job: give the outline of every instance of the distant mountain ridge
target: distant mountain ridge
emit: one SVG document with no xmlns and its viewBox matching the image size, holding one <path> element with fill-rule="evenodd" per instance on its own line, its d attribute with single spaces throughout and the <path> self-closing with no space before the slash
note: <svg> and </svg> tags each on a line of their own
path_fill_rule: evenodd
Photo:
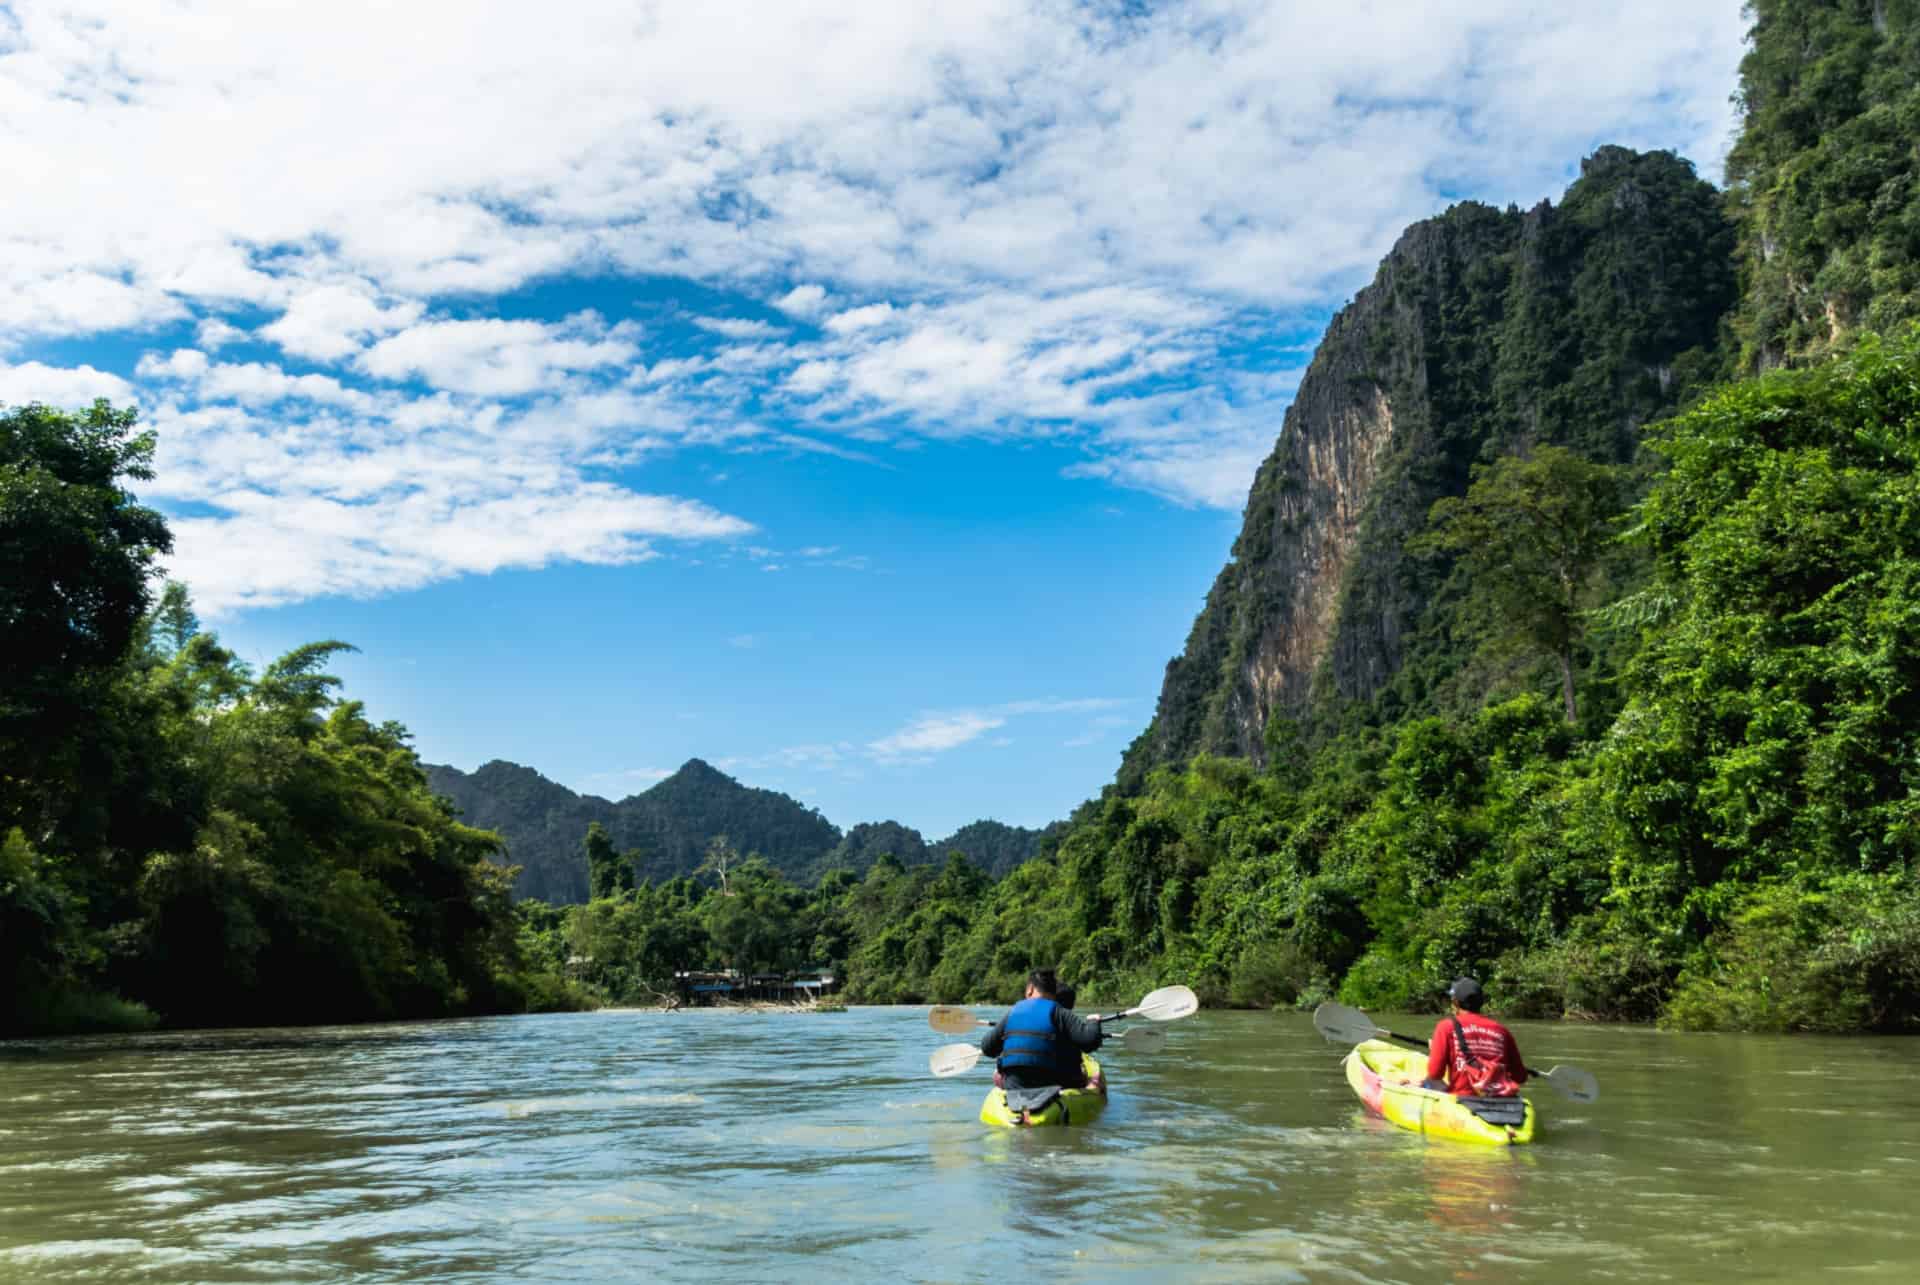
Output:
<svg viewBox="0 0 1920 1285">
<path fill-rule="evenodd" d="M 588 900 L 587 867 L 581 844 L 590 823 L 601 822 L 619 850 L 639 849 L 636 876 L 658 882 L 691 872 L 702 862 L 711 837 L 724 834 L 741 854 L 757 853 L 795 882 L 813 882 L 830 870 L 844 868 L 861 873 L 887 853 L 909 866 L 938 862 L 958 850 L 996 879 L 1036 854 L 1047 832 L 980 819 L 939 842 L 928 843 L 917 830 L 894 821 L 858 824 L 845 833 L 814 809 L 783 793 L 747 786 L 696 757 L 650 789 L 617 802 L 575 792 L 522 765 L 495 759 L 468 773 L 446 765 L 426 765 L 430 788 L 451 800 L 464 822 L 500 833 L 507 843 L 507 863 L 522 866 L 515 894 L 565 905 Z"/>
</svg>

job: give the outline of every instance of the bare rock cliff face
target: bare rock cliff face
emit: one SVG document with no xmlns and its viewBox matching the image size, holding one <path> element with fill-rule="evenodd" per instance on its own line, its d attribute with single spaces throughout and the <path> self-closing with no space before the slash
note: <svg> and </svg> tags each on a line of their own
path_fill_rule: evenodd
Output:
<svg viewBox="0 0 1920 1285">
<path fill-rule="evenodd" d="M 1464 491 L 1474 463 L 1530 442 L 1552 442 L 1617 462 L 1633 457 L 1640 426 L 1668 410 L 1684 388 L 1717 367 L 1719 323 L 1734 299 L 1733 238 L 1718 194 L 1674 155 L 1602 148 L 1558 207 L 1545 203 L 1526 213 L 1466 203 L 1406 231 L 1368 285 L 1333 319 L 1250 491 L 1243 527 L 1180 656 L 1169 663 L 1154 722 L 1129 750 L 1120 782 L 1204 751 L 1262 760 L 1266 728 L 1275 713 L 1304 722 L 1358 709 L 1363 716 L 1392 717 L 1421 704 L 1449 660 L 1442 586 L 1447 568 L 1406 556 L 1405 543 L 1424 529 L 1433 500 Z"/>
</svg>

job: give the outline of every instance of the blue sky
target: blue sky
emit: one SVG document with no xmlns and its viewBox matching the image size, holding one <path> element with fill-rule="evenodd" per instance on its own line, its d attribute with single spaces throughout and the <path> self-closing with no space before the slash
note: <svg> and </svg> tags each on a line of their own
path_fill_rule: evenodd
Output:
<svg viewBox="0 0 1920 1285">
<path fill-rule="evenodd" d="M 1678 149 L 1718 177 L 1743 26 L 1735 0 L 1543 7 L 1527 0 L 1321 5 L 983 0 L 967 5 L 521 3 L 408 5 L 404 31 L 376 4 L 295 7 L 23 0 L 0 10 L 0 162 L 14 178 L 0 244 L 0 402 L 134 402 L 159 435 L 158 478 L 142 492 L 174 519 L 173 563 L 222 637 L 257 662 L 321 636 L 361 647 L 338 666 L 352 696 L 412 728 L 424 757 L 465 767 L 508 757 L 576 788 L 623 797 L 695 756 L 814 804 L 839 824 L 894 817 L 936 836 L 980 816 L 1045 824 L 1111 779 L 1231 542 L 1252 470 L 1271 447 L 1318 333 L 1408 223 L 1463 197 L 1525 204 L 1556 195 L 1599 142 Z"/>
</svg>

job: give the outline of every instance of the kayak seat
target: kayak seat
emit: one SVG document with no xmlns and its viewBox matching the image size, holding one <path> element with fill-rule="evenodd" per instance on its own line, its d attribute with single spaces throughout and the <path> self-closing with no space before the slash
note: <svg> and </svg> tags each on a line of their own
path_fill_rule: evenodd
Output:
<svg viewBox="0 0 1920 1285">
<path fill-rule="evenodd" d="M 1478 1097 L 1462 1095 L 1457 1100 L 1461 1105 L 1486 1122 L 1498 1126 L 1519 1127 L 1525 1122 L 1526 1101 L 1518 1096 L 1490 1097 Z"/>
</svg>

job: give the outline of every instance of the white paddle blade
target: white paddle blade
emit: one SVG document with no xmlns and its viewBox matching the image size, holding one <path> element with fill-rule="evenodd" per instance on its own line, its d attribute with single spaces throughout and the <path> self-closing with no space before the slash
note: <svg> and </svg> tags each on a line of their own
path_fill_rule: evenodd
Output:
<svg viewBox="0 0 1920 1285">
<path fill-rule="evenodd" d="M 1122 1044 L 1131 1052 L 1153 1055 L 1166 1047 L 1167 1037 L 1162 1028 L 1150 1027 L 1134 1027 L 1127 1030 L 1121 1040 Z"/>
<path fill-rule="evenodd" d="M 969 1034 L 979 1025 L 985 1024 L 967 1009 L 951 1006 L 936 1006 L 929 1011 L 928 1020 L 930 1027 L 937 1032 L 952 1034 Z"/>
<path fill-rule="evenodd" d="M 980 1048 L 976 1045 L 965 1043 L 945 1045 L 933 1053 L 929 1061 L 931 1073 L 936 1077 L 944 1078 L 959 1075 L 969 1070 L 978 1063 L 982 1055 Z"/>
<path fill-rule="evenodd" d="M 1200 1002 L 1194 992 L 1186 986 L 1178 985 L 1156 990 L 1147 995 L 1133 1012 L 1154 1021 L 1169 1021 L 1187 1017 L 1197 1011 Z"/>
<path fill-rule="evenodd" d="M 1539 1073 L 1539 1078 L 1546 1080 L 1552 1087 L 1574 1102 L 1586 1104 L 1596 1102 L 1599 1095 L 1599 1087 L 1594 1076 L 1580 1068 L 1568 1066 L 1557 1066 L 1546 1072 Z"/>
<path fill-rule="evenodd" d="M 1313 1019 L 1316 1029 L 1331 1043 L 1357 1044 L 1376 1038 L 1383 1038 L 1388 1034 L 1359 1010 L 1333 1002 L 1325 1002 L 1316 1008 Z"/>
</svg>

